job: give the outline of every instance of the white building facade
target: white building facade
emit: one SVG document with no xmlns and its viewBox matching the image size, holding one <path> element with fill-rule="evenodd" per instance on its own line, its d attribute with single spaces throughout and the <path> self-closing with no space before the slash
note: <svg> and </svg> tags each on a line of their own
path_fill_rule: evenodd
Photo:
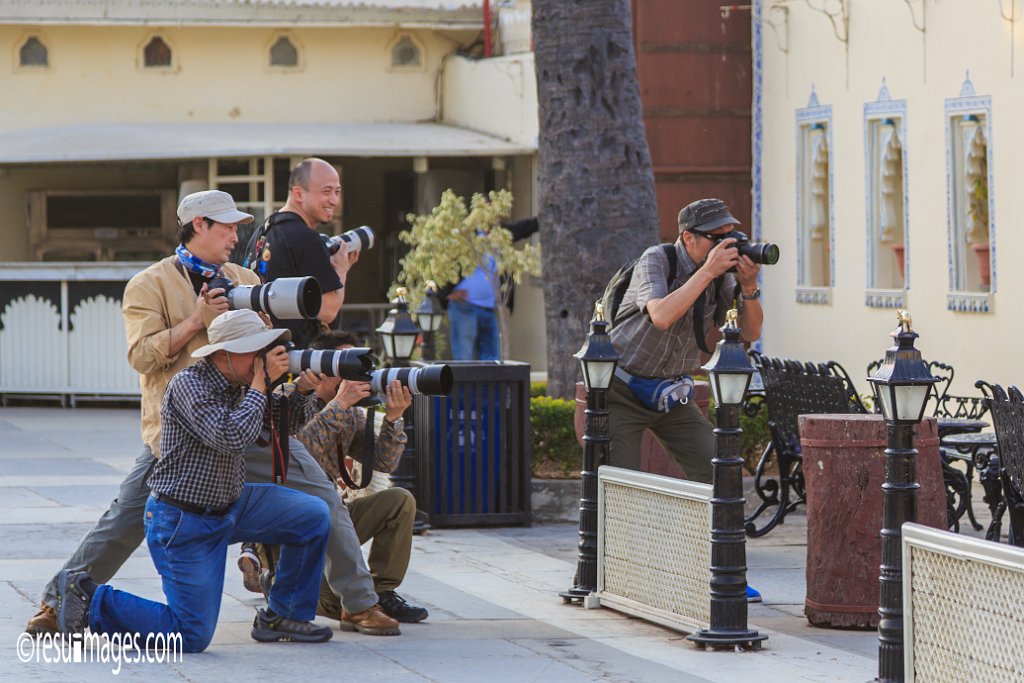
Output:
<svg viewBox="0 0 1024 683">
<path fill-rule="evenodd" d="M 1024 371 L 1013 361 L 1024 321 L 1017 309 L 1016 295 L 1024 285 L 1024 269 L 1014 265 L 1024 246 L 1024 233 L 1015 226 L 1024 211 L 1024 194 L 1016 189 L 1024 148 L 1019 122 L 1024 116 L 1024 61 L 1012 3 L 861 0 L 818 3 L 760 0 L 754 3 L 754 236 L 781 245 L 780 264 L 762 269 L 766 318 L 763 346 L 766 353 L 810 361 L 838 360 L 851 372 L 861 393 L 869 392 L 863 369 L 892 343 L 887 334 L 896 327 L 895 308 L 909 309 L 924 357 L 955 366 L 954 394 L 974 394 L 974 380 L 1024 383 Z"/>
<path fill-rule="evenodd" d="M 428 212 L 448 186 L 463 194 L 505 187 L 516 196 L 515 219 L 534 215 L 537 112 L 533 57 L 522 37 L 522 11 L 506 8 L 494 24 L 508 27 L 504 55 L 500 33 L 495 33 L 495 57 L 480 60 L 483 20 L 480 0 L 258 0 L 246 2 L 195 0 L 168 3 L 74 0 L 34 3 L 0 0 L 0 85 L 5 98 L 0 110 L 0 393 L 137 393 L 130 370 L 99 372 L 95 378 L 76 375 L 72 337 L 95 339 L 89 348 L 125 359 L 123 334 L 115 314 L 125 280 L 176 246 L 175 207 L 182 194 L 208 188 L 226 190 L 259 221 L 286 201 L 288 169 L 304 156 L 317 155 L 337 166 L 345 197 L 333 233 L 365 224 L 377 230 L 378 242 L 353 271 L 343 324 L 371 331 L 377 325 L 403 249 L 397 237 L 409 212 Z M 544 341 L 535 324 L 517 324 L 513 318 L 511 354 L 544 370 Z M 540 286 L 524 285 L 517 295 L 516 319 L 543 320 Z M 26 369 L 25 354 L 46 343 L 60 350 L 45 368 Z"/>
</svg>

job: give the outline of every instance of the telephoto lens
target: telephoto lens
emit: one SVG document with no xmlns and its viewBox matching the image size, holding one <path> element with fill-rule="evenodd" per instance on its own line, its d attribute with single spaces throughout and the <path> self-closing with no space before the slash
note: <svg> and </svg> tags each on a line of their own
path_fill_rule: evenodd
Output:
<svg viewBox="0 0 1024 683">
<path fill-rule="evenodd" d="M 211 280 L 209 289 L 224 288 L 231 310 L 244 309 L 267 313 L 280 320 L 301 319 L 315 319 L 319 313 L 322 299 L 321 289 L 316 279 L 312 277 L 281 278 L 262 285 L 236 285 L 226 278 L 220 277 Z"/>
<path fill-rule="evenodd" d="M 362 226 L 337 236 L 331 237 L 321 234 L 328 252 L 332 255 L 338 251 L 342 242 L 347 243 L 349 252 L 358 252 L 373 248 L 375 236 L 373 230 L 368 226 Z"/>
<path fill-rule="evenodd" d="M 772 243 L 758 243 L 750 242 L 746 234 L 737 229 L 722 235 L 712 235 L 715 239 L 716 243 L 731 238 L 736 240 L 734 244 L 740 254 L 749 258 L 755 263 L 766 265 L 773 265 L 778 262 L 780 255 L 779 247 Z"/>
<path fill-rule="evenodd" d="M 314 349 L 292 350 L 288 351 L 289 372 L 296 375 L 307 369 L 330 376 L 352 381 L 371 382 L 376 367 L 376 359 L 369 348 L 356 347 L 342 350 L 320 350 Z"/>
<path fill-rule="evenodd" d="M 387 387 L 392 381 L 397 380 L 413 394 L 440 396 L 449 394 L 453 387 L 453 374 L 451 368 L 445 364 L 436 364 L 425 367 L 411 368 L 388 368 L 375 370 L 370 381 L 372 394 L 380 395 L 385 393 Z"/>
</svg>

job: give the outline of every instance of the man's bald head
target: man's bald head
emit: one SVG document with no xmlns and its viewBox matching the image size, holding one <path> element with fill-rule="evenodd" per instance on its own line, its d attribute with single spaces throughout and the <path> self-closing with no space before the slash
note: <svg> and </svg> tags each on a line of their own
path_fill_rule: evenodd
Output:
<svg viewBox="0 0 1024 683">
<path fill-rule="evenodd" d="M 312 157 L 303 160 L 296 165 L 292 170 L 289 179 L 289 189 L 293 188 L 297 186 L 307 191 L 310 189 L 310 180 L 313 175 L 320 175 L 324 173 L 331 175 L 337 176 L 336 170 L 328 163 L 321 159 Z"/>
</svg>

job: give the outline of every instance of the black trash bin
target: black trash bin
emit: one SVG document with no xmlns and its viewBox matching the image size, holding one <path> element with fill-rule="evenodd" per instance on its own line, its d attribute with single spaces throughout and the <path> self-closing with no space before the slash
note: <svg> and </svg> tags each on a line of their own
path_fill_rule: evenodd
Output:
<svg viewBox="0 0 1024 683">
<path fill-rule="evenodd" d="M 417 504 L 433 527 L 503 525 L 529 525 L 531 521 L 530 485 L 531 479 L 531 447 L 529 412 L 530 365 L 522 362 L 444 361 L 453 370 L 453 389 L 449 397 L 416 396 L 414 400 L 414 437 L 417 473 Z"/>
</svg>

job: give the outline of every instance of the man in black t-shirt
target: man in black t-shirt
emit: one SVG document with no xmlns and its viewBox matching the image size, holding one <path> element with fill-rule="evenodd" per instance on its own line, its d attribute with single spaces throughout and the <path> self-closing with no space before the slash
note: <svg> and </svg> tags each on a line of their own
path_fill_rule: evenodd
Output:
<svg viewBox="0 0 1024 683">
<path fill-rule="evenodd" d="M 330 222 L 341 199 L 340 176 L 331 165 L 320 159 L 310 158 L 302 161 L 292 170 L 289 180 L 289 195 L 286 204 L 271 216 L 261 228 L 255 231 L 246 250 L 247 265 L 257 271 L 266 282 L 285 277 L 316 277 L 322 292 L 322 305 L 316 320 L 274 320 L 274 327 L 286 327 L 292 331 L 292 338 L 298 348 L 307 348 L 309 341 L 321 330 L 321 323 L 328 326 L 336 319 L 344 300 L 344 287 L 348 272 L 358 258 L 358 252 L 349 253 L 345 244 L 333 256 L 329 254 L 316 227 Z"/>
</svg>

